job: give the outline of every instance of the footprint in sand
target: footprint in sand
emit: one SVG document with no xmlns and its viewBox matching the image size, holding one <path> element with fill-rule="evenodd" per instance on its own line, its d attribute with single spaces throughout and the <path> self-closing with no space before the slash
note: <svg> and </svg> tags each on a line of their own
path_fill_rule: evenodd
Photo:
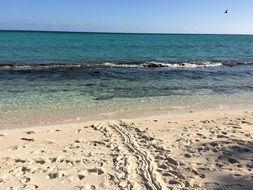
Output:
<svg viewBox="0 0 253 190">
<path fill-rule="evenodd" d="M 34 140 L 34 138 L 27 138 L 23 137 L 25 138 L 21 138 L 22 141 L 33 142 Z"/>
<path fill-rule="evenodd" d="M 53 163 L 57 161 L 57 157 L 53 157 L 48 159 L 51 161 L 49 162 Z"/>
<path fill-rule="evenodd" d="M 42 165 L 46 163 L 46 161 L 45 160 L 41 158 L 37 158 L 36 160 L 35 158 L 35 162 Z"/>
<path fill-rule="evenodd" d="M 94 173 L 95 174 L 100 175 L 104 174 L 104 171 L 102 169 L 98 168 L 94 168 L 86 170 L 90 173 Z"/>
<path fill-rule="evenodd" d="M 59 174 L 58 172 L 52 172 L 54 173 L 49 173 L 46 177 L 46 179 L 54 179 L 58 178 Z"/>
<path fill-rule="evenodd" d="M 18 163 L 25 163 L 26 161 L 27 160 L 19 159 L 15 159 L 15 162 Z"/>
<path fill-rule="evenodd" d="M 80 133 L 82 129 L 78 129 L 77 132 L 78 133 Z"/>
<path fill-rule="evenodd" d="M 35 184 L 28 184 L 30 185 L 26 185 L 25 188 L 26 189 L 30 190 L 34 190 L 39 188 L 39 186 Z"/>
<path fill-rule="evenodd" d="M 25 176 L 21 178 L 20 181 L 21 183 L 25 184 L 31 181 L 31 178 Z"/>
<path fill-rule="evenodd" d="M 33 131 L 26 131 L 25 133 L 30 135 L 31 134 L 35 134 L 35 132 Z"/>
<path fill-rule="evenodd" d="M 79 180 L 82 180 L 86 177 L 82 174 L 78 174 L 77 176 Z"/>
</svg>

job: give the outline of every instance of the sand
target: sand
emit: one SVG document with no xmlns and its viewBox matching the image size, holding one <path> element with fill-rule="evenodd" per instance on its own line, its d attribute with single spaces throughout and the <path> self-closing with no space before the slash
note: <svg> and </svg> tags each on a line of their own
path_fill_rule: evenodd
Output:
<svg viewBox="0 0 253 190">
<path fill-rule="evenodd" d="M 147 189 L 253 189 L 253 110 L 247 109 L 226 110 L 204 111 L 176 114 L 167 114 L 128 119 L 72 123 L 22 128 L 4 129 L 0 130 L 0 189 L 99 189 L 103 190 L 126 189 L 140 190 Z"/>
</svg>

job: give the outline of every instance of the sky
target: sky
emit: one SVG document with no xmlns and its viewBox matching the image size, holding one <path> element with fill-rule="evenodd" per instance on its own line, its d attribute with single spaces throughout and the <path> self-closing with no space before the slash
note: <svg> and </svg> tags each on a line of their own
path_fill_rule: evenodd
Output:
<svg viewBox="0 0 253 190">
<path fill-rule="evenodd" d="M 244 34 L 253 34 L 253 0 L 0 0 L 0 30 L 30 30 L 63 31 L 103 32 L 166 33 L 201 33 Z M 226 9 L 230 10 L 228 14 L 223 14 Z"/>
</svg>

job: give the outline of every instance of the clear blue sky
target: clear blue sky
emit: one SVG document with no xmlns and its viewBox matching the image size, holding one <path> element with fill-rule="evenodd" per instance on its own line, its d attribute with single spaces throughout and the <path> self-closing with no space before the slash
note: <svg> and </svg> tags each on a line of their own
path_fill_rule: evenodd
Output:
<svg viewBox="0 0 253 190">
<path fill-rule="evenodd" d="M 110 32 L 137 32 L 172 33 L 236 33 L 253 34 L 253 0 L 0 0 L 0 29 L 43 30 L 85 31 Z M 229 14 L 222 13 L 229 8 Z"/>
</svg>

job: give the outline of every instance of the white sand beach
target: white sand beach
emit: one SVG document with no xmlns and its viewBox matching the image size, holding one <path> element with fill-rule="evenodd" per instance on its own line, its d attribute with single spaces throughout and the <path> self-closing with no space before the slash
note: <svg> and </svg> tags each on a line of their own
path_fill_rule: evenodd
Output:
<svg viewBox="0 0 253 190">
<path fill-rule="evenodd" d="M 27 128 L 0 129 L 0 189 L 99 189 L 103 190 L 130 189 L 138 190 L 147 189 L 252 189 L 253 185 L 253 110 L 247 109 L 204 111 L 178 114 L 170 114 L 129 119 L 84 122 L 42 126 L 34 126 Z"/>
</svg>

